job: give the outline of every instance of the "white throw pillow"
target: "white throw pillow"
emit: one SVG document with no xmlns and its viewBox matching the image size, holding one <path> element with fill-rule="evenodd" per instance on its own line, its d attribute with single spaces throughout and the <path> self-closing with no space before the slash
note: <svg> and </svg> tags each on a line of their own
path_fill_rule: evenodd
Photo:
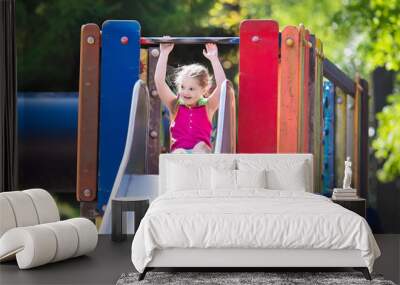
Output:
<svg viewBox="0 0 400 285">
<path fill-rule="evenodd" d="M 167 191 L 184 191 L 189 190 L 210 189 L 211 185 L 211 167 L 204 166 L 188 165 L 175 163 L 171 163 L 167 166 L 169 167 L 168 171 L 169 175 L 167 181 Z"/>
<path fill-rule="evenodd" d="M 221 190 L 236 190 L 236 170 L 228 169 L 220 169 L 212 168 L 211 175 L 212 187 L 211 185 L 212 190 L 216 191 Z"/>
<path fill-rule="evenodd" d="M 267 183 L 267 189 L 279 190 L 300 191 L 305 192 L 307 188 L 308 182 L 308 177 L 309 175 L 307 171 L 307 165 L 304 161 L 300 163 L 292 164 L 291 167 L 285 168 L 284 170 L 276 169 L 266 169 Z"/>
<path fill-rule="evenodd" d="M 267 188 L 267 184 L 266 171 L 265 169 L 261 170 L 236 170 L 236 174 L 237 188 Z"/>
</svg>

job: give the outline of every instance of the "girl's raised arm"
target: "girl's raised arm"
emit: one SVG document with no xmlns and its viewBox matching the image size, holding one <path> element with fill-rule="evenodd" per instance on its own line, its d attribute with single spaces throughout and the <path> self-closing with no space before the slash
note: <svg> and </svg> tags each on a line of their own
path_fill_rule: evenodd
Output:
<svg viewBox="0 0 400 285">
<path fill-rule="evenodd" d="M 167 43 L 169 44 L 160 44 L 160 53 L 158 61 L 156 66 L 155 77 L 154 77 L 156 88 L 162 102 L 166 105 L 170 112 L 174 112 L 174 106 L 176 105 L 177 97 L 171 90 L 165 81 L 167 68 L 167 63 L 169 54 L 175 45 Z"/>
<path fill-rule="evenodd" d="M 208 107 L 211 112 L 215 112 L 218 108 L 219 107 L 220 95 L 221 86 L 226 77 L 224 70 L 219 60 L 218 55 L 218 49 L 216 44 L 209 43 L 207 44 L 206 45 L 206 50 L 203 50 L 203 53 L 206 58 L 209 59 L 212 66 L 216 82 L 216 87 L 212 94 L 208 97 Z"/>
</svg>

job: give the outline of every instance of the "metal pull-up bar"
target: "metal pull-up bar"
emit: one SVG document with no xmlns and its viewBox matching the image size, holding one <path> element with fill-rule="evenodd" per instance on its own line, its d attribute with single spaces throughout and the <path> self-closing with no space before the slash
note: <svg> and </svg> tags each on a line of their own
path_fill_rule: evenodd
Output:
<svg viewBox="0 0 400 285">
<path fill-rule="evenodd" d="M 154 45 L 162 43 L 186 44 L 203 44 L 210 43 L 221 44 L 225 44 L 238 45 L 239 43 L 239 37 L 171 37 L 167 38 L 161 37 L 141 37 L 140 41 L 141 45 Z"/>
</svg>

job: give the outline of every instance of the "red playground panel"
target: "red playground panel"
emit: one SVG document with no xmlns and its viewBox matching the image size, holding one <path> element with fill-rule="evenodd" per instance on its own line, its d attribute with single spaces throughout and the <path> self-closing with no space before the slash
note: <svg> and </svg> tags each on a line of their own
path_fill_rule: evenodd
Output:
<svg viewBox="0 0 400 285">
<path fill-rule="evenodd" d="M 277 21 L 267 20 L 244 20 L 240 26 L 240 36 L 239 89 L 238 138 L 237 153 L 277 153 L 277 110 L 278 88 L 278 65 L 279 43 L 279 27 Z"/>
</svg>

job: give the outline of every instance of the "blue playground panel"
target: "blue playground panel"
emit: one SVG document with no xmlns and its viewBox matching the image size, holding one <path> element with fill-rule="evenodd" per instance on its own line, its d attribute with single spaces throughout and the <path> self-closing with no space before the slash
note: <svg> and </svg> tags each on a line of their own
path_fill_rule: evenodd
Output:
<svg viewBox="0 0 400 285">
<path fill-rule="evenodd" d="M 332 189 L 334 188 L 334 163 L 335 155 L 334 151 L 335 133 L 334 127 L 335 123 L 334 121 L 335 113 L 335 94 L 333 82 L 327 81 L 323 82 L 323 166 L 322 175 L 323 179 L 322 188 L 322 194 L 326 196 L 330 197 L 332 193 Z"/>
<path fill-rule="evenodd" d="M 110 20 L 103 23 L 102 29 L 101 58 L 101 75 L 100 90 L 99 139 L 98 184 L 98 200 L 97 209 L 103 214 L 103 207 L 107 204 L 122 157 L 125 145 L 130 110 L 132 90 L 135 83 L 139 78 L 140 66 L 140 32 L 141 28 L 139 22 L 132 20 Z"/>
</svg>

